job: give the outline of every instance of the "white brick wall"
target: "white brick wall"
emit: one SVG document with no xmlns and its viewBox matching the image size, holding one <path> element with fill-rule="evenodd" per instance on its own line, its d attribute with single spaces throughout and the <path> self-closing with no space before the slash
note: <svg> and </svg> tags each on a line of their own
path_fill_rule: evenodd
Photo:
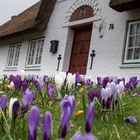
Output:
<svg viewBox="0 0 140 140">
<path fill-rule="evenodd" d="M 45 36 L 45 40 L 44 45 L 42 62 L 40 70 L 39 69 L 31 70 L 26 70 L 27 73 L 45 74 L 52 75 L 56 73 L 57 63 L 57 58 L 60 53 L 62 55 L 62 59 L 60 63 L 60 70 L 67 71 L 69 66 L 69 62 L 71 53 L 73 34 L 73 30 L 69 26 L 68 19 L 70 15 L 75 9 L 75 7 L 81 6 L 83 0 L 59 0 L 56 4 L 53 12 L 45 32 L 41 32 L 37 34 L 32 34 L 15 38 L 8 40 L 4 41 L 0 41 L 0 57 L 1 61 L 0 66 L 0 74 L 9 73 L 18 73 L 21 69 L 25 69 L 25 63 L 28 45 L 29 40 L 38 37 Z M 140 68 L 120 68 L 122 61 L 123 50 L 124 46 L 125 36 L 126 21 L 129 20 L 140 19 L 140 9 L 133 10 L 125 12 L 120 13 L 113 10 L 108 6 L 109 0 L 85 0 L 84 3 L 93 6 L 94 10 L 99 9 L 98 13 L 96 18 L 91 19 L 93 23 L 93 27 L 89 55 L 89 59 L 87 67 L 87 74 L 90 74 L 96 77 L 100 75 L 103 76 L 107 76 L 116 75 L 120 77 L 129 77 L 132 75 L 138 75 L 140 78 Z M 20 54 L 19 63 L 17 71 L 5 71 L 8 52 L 9 44 L 18 41 L 22 41 L 22 45 Z M 52 54 L 49 52 L 50 48 L 50 40 L 59 40 L 59 45 L 57 54 Z M 91 70 L 89 69 L 90 65 L 90 54 L 93 49 L 95 50 L 96 56 L 93 63 L 93 69 Z M 103 38 L 99 38 L 99 26 L 103 22 L 103 31 L 102 29 Z M 109 24 L 114 24 L 114 30 L 109 30 Z"/>
</svg>

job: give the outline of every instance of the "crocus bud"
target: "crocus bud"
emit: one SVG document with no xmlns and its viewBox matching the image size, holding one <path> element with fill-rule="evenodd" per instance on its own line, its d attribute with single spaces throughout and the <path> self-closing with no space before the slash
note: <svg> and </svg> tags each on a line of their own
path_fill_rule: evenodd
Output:
<svg viewBox="0 0 140 140">
<path fill-rule="evenodd" d="M 34 80 L 34 84 L 40 94 L 41 96 L 42 94 L 42 86 L 39 81 L 40 80 Z"/>
<path fill-rule="evenodd" d="M 15 119 L 17 117 L 20 105 L 17 99 L 18 98 L 11 98 L 9 105 L 9 117 L 11 121 L 13 117 Z"/>
<path fill-rule="evenodd" d="M 50 140 L 51 134 L 51 127 L 52 121 L 52 117 L 50 112 L 46 112 L 44 117 L 43 120 L 43 127 L 42 125 L 43 131 L 43 140 Z"/>
<path fill-rule="evenodd" d="M 50 100 L 52 96 L 53 96 L 55 92 L 54 86 L 52 84 L 48 84 L 50 85 L 47 85 L 46 89 L 48 93 L 48 97 Z"/>
<path fill-rule="evenodd" d="M 2 95 L 0 98 L 0 108 L 2 109 L 6 108 L 7 102 L 7 95 Z"/>
<path fill-rule="evenodd" d="M 32 91 L 26 90 L 24 93 L 23 99 L 22 102 L 24 106 L 25 107 L 29 107 L 32 102 L 33 102 L 34 98 L 34 93 L 35 95 L 34 91 Z"/>
<path fill-rule="evenodd" d="M 21 80 L 23 81 L 25 77 L 25 71 L 23 70 L 20 71 Z"/>
<path fill-rule="evenodd" d="M 91 131 L 92 127 L 93 120 L 94 114 L 94 106 L 93 102 L 91 103 L 90 104 L 88 108 L 87 115 L 86 114 L 85 128 L 86 132 L 89 133 Z"/>
<path fill-rule="evenodd" d="M 28 121 L 28 140 L 36 140 L 37 134 L 37 128 L 39 124 L 40 117 L 40 113 L 38 108 L 34 106 L 34 108 L 33 106 L 29 114 Z"/>
</svg>

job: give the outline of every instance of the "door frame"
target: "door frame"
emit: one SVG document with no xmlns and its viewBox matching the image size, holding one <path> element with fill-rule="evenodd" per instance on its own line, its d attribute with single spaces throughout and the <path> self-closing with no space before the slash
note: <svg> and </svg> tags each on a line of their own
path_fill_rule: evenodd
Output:
<svg viewBox="0 0 140 140">
<path fill-rule="evenodd" d="M 88 54 L 88 58 L 86 59 L 88 59 L 87 63 L 86 72 L 87 74 L 87 70 L 89 59 L 89 55 L 91 48 L 91 43 L 92 39 L 91 41 L 92 37 L 93 25 L 93 23 L 89 23 L 87 24 L 83 24 L 76 26 L 70 28 L 73 30 L 73 37 L 71 49 L 70 55 L 68 69 L 68 73 L 70 69 L 70 65 L 72 60 L 71 60 L 73 49 L 73 47 L 75 39 L 75 31 L 80 30 L 91 29 L 91 35 L 89 49 Z"/>
</svg>

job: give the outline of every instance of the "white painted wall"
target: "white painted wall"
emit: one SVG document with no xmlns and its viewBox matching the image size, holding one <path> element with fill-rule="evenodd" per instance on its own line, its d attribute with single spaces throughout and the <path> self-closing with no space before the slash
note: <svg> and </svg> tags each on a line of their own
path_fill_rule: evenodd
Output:
<svg viewBox="0 0 140 140">
<path fill-rule="evenodd" d="M 10 39 L 11 40 L 0 41 L 0 57 L 1 61 L 0 66 L 0 73 L 2 74 L 6 73 L 11 74 L 19 72 L 22 68 L 26 70 L 26 73 L 43 74 L 53 75 L 56 71 L 57 65 L 57 58 L 60 53 L 62 55 L 62 59 L 60 63 L 60 71 L 66 71 L 68 70 L 71 52 L 73 35 L 73 30 L 68 25 L 70 24 L 65 23 L 67 14 L 67 12 L 71 6 L 76 0 L 59 0 L 56 4 L 53 12 L 47 27 L 46 31 L 34 34 L 28 34 L 28 35 Z M 94 77 L 101 76 L 112 76 L 116 75 L 120 77 L 129 77 L 132 75 L 138 75 L 140 78 L 140 68 L 119 68 L 122 64 L 122 58 L 125 38 L 125 34 L 126 22 L 128 20 L 140 19 L 140 9 L 133 10 L 125 12 L 120 13 L 115 11 L 108 6 L 109 0 L 100 0 L 101 15 L 101 19 L 92 21 L 93 25 L 93 29 L 92 33 L 90 49 L 89 54 L 89 59 L 87 67 L 87 74 L 93 75 Z M 35 38 L 45 36 L 45 40 L 44 44 L 42 61 L 41 68 L 32 70 L 28 69 L 25 69 L 25 64 L 26 57 L 28 45 L 29 40 Z M 5 71 L 9 45 L 11 43 L 17 42 L 18 41 L 22 41 L 22 45 L 20 54 L 19 63 L 17 71 Z M 49 52 L 50 48 L 50 40 L 59 40 L 59 45 L 57 54 L 52 54 Z M 89 69 L 90 65 L 90 54 L 93 49 L 96 51 L 96 56 L 93 63 L 93 69 L 91 70 Z M 103 21 L 103 38 L 99 38 L 99 26 Z M 114 30 L 109 30 L 109 24 L 114 23 Z"/>
</svg>

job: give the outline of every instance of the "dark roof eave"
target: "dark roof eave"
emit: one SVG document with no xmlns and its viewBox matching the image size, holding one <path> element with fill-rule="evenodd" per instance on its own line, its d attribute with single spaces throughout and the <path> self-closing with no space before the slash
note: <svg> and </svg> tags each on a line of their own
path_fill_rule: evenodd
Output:
<svg viewBox="0 0 140 140">
<path fill-rule="evenodd" d="M 24 34 L 29 33 L 33 32 L 31 33 L 40 31 L 45 30 L 40 28 L 30 27 L 32 28 L 28 28 L 28 29 L 17 32 L 3 36 L 0 36 L 0 40 L 5 40 L 11 38 L 17 37 L 17 35 L 26 35 Z"/>
<path fill-rule="evenodd" d="M 113 4 L 112 0 L 111 0 L 109 4 L 110 7 L 115 10 L 119 12 L 127 11 L 128 10 L 132 10 L 138 8 L 140 8 L 140 0 L 136 0 L 132 1 L 119 3 L 119 1 L 117 5 L 117 3 Z"/>
</svg>

